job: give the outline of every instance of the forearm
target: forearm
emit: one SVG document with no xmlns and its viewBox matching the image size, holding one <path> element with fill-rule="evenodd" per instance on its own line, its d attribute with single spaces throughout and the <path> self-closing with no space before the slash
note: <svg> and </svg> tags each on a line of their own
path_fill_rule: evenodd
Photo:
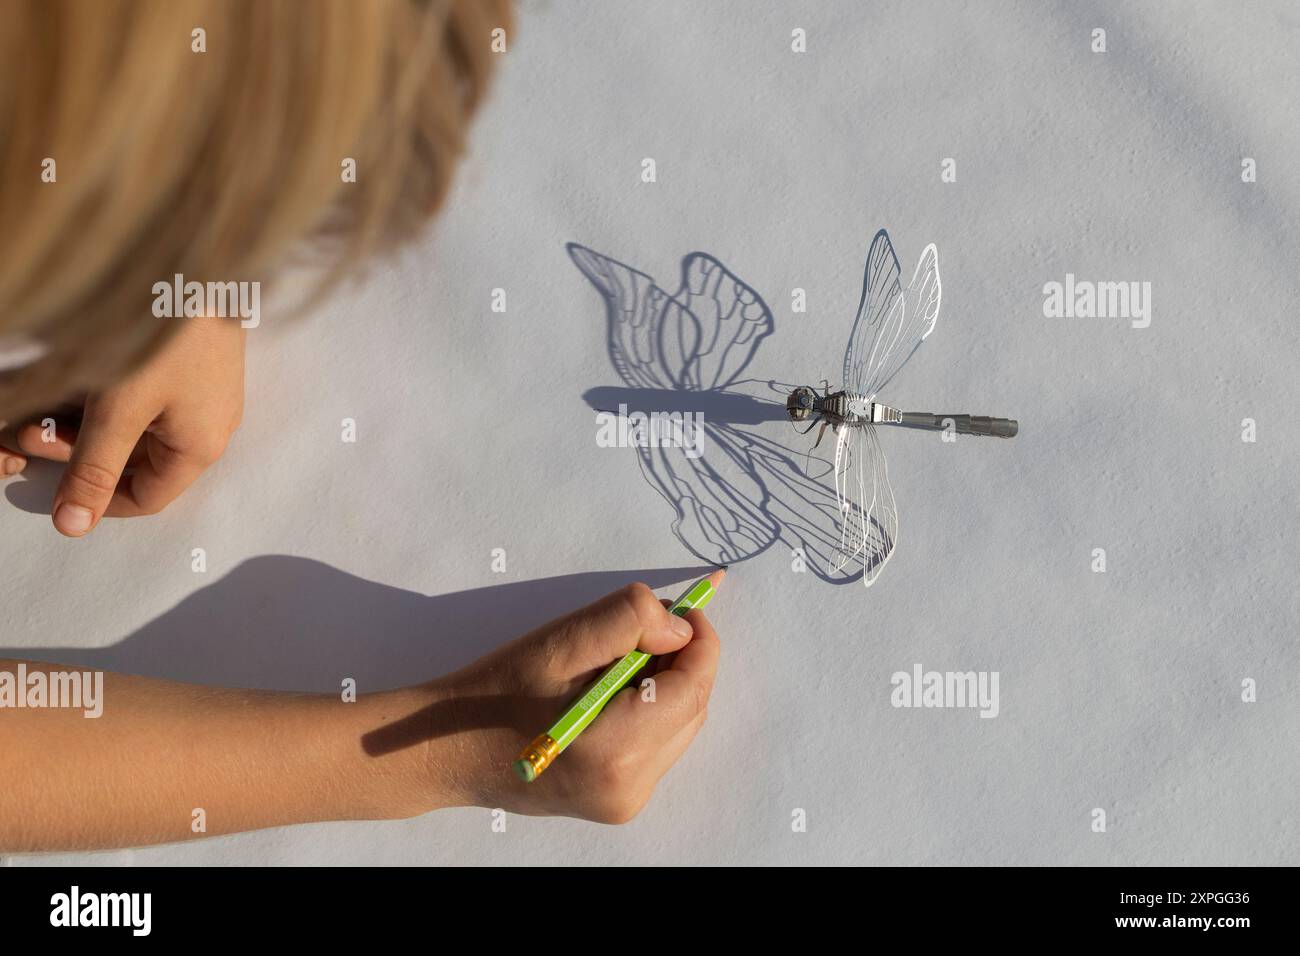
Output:
<svg viewBox="0 0 1300 956">
<path fill-rule="evenodd" d="M 103 715 L 88 719 L 80 708 L 0 708 L 0 851 L 102 848 L 141 845 L 301 822 L 407 817 L 452 801 L 432 780 L 421 715 L 435 702 L 432 689 L 414 688 L 360 696 L 355 703 L 344 703 L 338 696 L 218 689 L 115 674 L 104 674 Z M 66 671 L 71 668 L 27 662 L 28 671 Z M 0 661 L 0 670 L 16 674 L 18 661 Z"/>
</svg>

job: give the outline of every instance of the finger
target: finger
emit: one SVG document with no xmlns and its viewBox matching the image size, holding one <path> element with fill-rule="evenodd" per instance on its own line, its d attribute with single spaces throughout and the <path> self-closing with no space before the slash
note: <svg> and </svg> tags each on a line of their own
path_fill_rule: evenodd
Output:
<svg viewBox="0 0 1300 956">
<path fill-rule="evenodd" d="M 676 653 L 671 653 L 656 658 L 650 663 L 653 667 L 652 673 L 672 669 L 676 658 Z M 715 589 L 720 585 L 725 575 L 726 570 L 725 566 L 717 569 L 707 577 Z M 688 612 L 686 616 L 688 621 L 696 620 Z M 663 601 L 665 607 L 670 607 L 669 602 Z M 716 632 L 712 632 L 711 625 L 710 630 L 716 640 Z M 701 617 L 706 626 L 709 622 Z"/>
<path fill-rule="evenodd" d="M 59 424 L 52 433 L 40 425 L 33 423 L 24 426 L 17 431 L 16 442 L 22 451 L 33 457 L 59 462 L 66 462 L 70 460 L 80 431 L 76 426 Z M 143 442 L 137 442 L 127 462 L 127 468 L 137 465 L 144 459 L 145 452 Z"/>
<path fill-rule="evenodd" d="M 19 448 L 29 456 L 60 462 L 66 462 L 70 460 L 77 433 L 76 429 L 55 424 L 47 426 L 41 422 L 32 422 L 19 427 L 16 436 Z"/>
<path fill-rule="evenodd" d="M 644 748 L 645 752 L 658 751 L 684 728 L 703 718 L 713 686 L 720 649 L 716 633 L 701 611 L 691 611 L 688 616 L 694 628 L 695 637 L 677 653 L 673 666 L 654 675 L 653 696 L 638 684 L 621 692 L 607 705 L 600 721 L 608 730 L 597 728 L 599 735 L 622 740 L 621 747 Z"/>
<path fill-rule="evenodd" d="M 660 670 L 665 670 L 669 668 L 676 655 L 676 651 L 670 653 L 653 657 L 647 662 L 642 673 L 646 676 L 652 676 Z M 661 599 L 660 603 L 666 608 L 671 607 L 672 602 L 667 599 Z"/>
<path fill-rule="evenodd" d="M 8 447 L 0 446 L 0 477 L 10 477 L 19 473 L 26 467 L 27 457 Z"/>
<path fill-rule="evenodd" d="M 720 654 L 720 643 L 717 633 L 702 611 L 693 609 L 687 613 L 686 620 L 692 625 L 694 637 L 688 644 L 677 652 L 667 673 L 679 672 L 707 682 L 711 688 Z"/>
<path fill-rule="evenodd" d="M 107 512 L 108 516 L 123 517 L 155 514 L 162 510 L 193 484 L 210 463 L 209 457 L 174 449 L 154 435 L 145 435 L 144 451 L 133 473 L 122 483 Z"/>
<path fill-rule="evenodd" d="M 678 650 L 691 639 L 692 629 L 688 620 L 670 614 L 645 584 L 632 584 L 561 620 L 551 627 L 546 650 L 563 674 L 576 675 L 604 667 L 635 649 L 654 654 L 664 654 Z"/>
<path fill-rule="evenodd" d="M 4 421 L 0 421 L 0 478 L 14 475 L 21 471 L 26 465 L 27 457 L 19 451 L 14 428 Z"/>
<path fill-rule="evenodd" d="M 53 504 L 53 520 L 57 529 L 66 536 L 79 537 L 91 531 L 108 510 L 123 470 L 139 438 L 152 419 L 152 414 L 137 408 L 92 401 L 87 404 L 84 418 Z"/>
</svg>

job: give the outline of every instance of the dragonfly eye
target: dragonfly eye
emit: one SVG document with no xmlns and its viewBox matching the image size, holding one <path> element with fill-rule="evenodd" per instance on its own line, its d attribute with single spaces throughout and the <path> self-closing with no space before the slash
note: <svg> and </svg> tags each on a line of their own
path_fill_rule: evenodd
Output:
<svg viewBox="0 0 1300 956">
<path fill-rule="evenodd" d="M 808 419 L 815 404 L 813 394 L 809 389 L 801 387 L 792 391 L 787 400 L 787 410 L 792 420 L 797 421 L 803 421 Z"/>
</svg>

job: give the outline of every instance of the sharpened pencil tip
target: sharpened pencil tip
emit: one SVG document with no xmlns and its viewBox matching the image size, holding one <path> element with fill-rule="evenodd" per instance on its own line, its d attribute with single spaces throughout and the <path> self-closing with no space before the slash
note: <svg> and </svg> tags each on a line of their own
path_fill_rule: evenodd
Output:
<svg viewBox="0 0 1300 956">
<path fill-rule="evenodd" d="M 707 577 L 713 588 L 717 589 L 728 567 L 722 566 Z"/>
</svg>

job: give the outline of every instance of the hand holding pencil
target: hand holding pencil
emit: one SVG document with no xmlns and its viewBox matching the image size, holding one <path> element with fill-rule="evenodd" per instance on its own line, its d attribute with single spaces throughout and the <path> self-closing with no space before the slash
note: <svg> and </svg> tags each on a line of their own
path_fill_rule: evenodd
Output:
<svg viewBox="0 0 1300 956">
<path fill-rule="evenodd" d="M 720 651 L 717 634 L 699 609 L 673 616 L 647 586 L 636 583 L 543 626 L 434 684 L 436 724 L 428 751 L 429 777 L 440 805 L 476 805 L 532 815 L 565 815 L 606 823 L 624 823 L 646 804 L 660 778 L 686 749 L 703 724 Z M 585 693 L 612 664 L 638 648 L 656 658 L 612 697 L 544 776 L 526 785 L 510 769 L 519 749 Z M 645 700 L 639 684 L 646 675 L 654 677 L 654 701 Z"/>
<path fill-rule="evenodd" d="M 0 789 L 0 850 L 65 850 L 130 846 L 193 839 L 189 814 L 172 812 L 192 798 L 193 780 L 175 754 L 185 752 L 206 770 L 209 836 L 305 821 L 407 818 L 440 808 L 475 806 L 533 815 L 564 815 L 613 824 L 629 821 L 647 802 L 660 778 L 683 753 L 703 723 L 719 654 L 718 636 L 699 610 L 671 616 L 647 586 L 634 584 L 534 631 L 451 675 L 409 687 L 361 695 L 355 703 L 341 703 L 338 696 L 211 688 L 120 674 L 105 674 L 106 707 L 98 720 L 86 721 L 77 709 L 10 709 L 0 728 L 0 775 L 11 783 Z M 509 763 L 520 747 L 590 686 L 611 664 L 637 648 L 658 656 L 606 705 L 546 776 L 526 785 L 511 772 Z M 0 660 L 0 671 L 24 666 L 47 673 L 60 665 Z M 644 701 L 639 679 L 652 672 L 656 682 L 654 702 Z M 50 772 L 32 775 L 30 767 L 44 763 Z M 49 761 L 56 749 L 66 759 Z"/>
<path fill-rule="evenodd" d="M 526 782 L 533 782 L 601 712 L 606 705 L 652 660 L 652 654 L 639 648 L 629 652 L 610 665 L 592 685 L 560 714 L 546 732 L 539 735 L 523 750 L 511 767 Z M 691 610 L 703 610 L 710 602 L 725 572 L 725 566 L 691 585 L 678 599 L 667 606 L 668 614 L 683 619 Z M 669 625 L 681 629 L 673 620 Z"/>
</svg>

